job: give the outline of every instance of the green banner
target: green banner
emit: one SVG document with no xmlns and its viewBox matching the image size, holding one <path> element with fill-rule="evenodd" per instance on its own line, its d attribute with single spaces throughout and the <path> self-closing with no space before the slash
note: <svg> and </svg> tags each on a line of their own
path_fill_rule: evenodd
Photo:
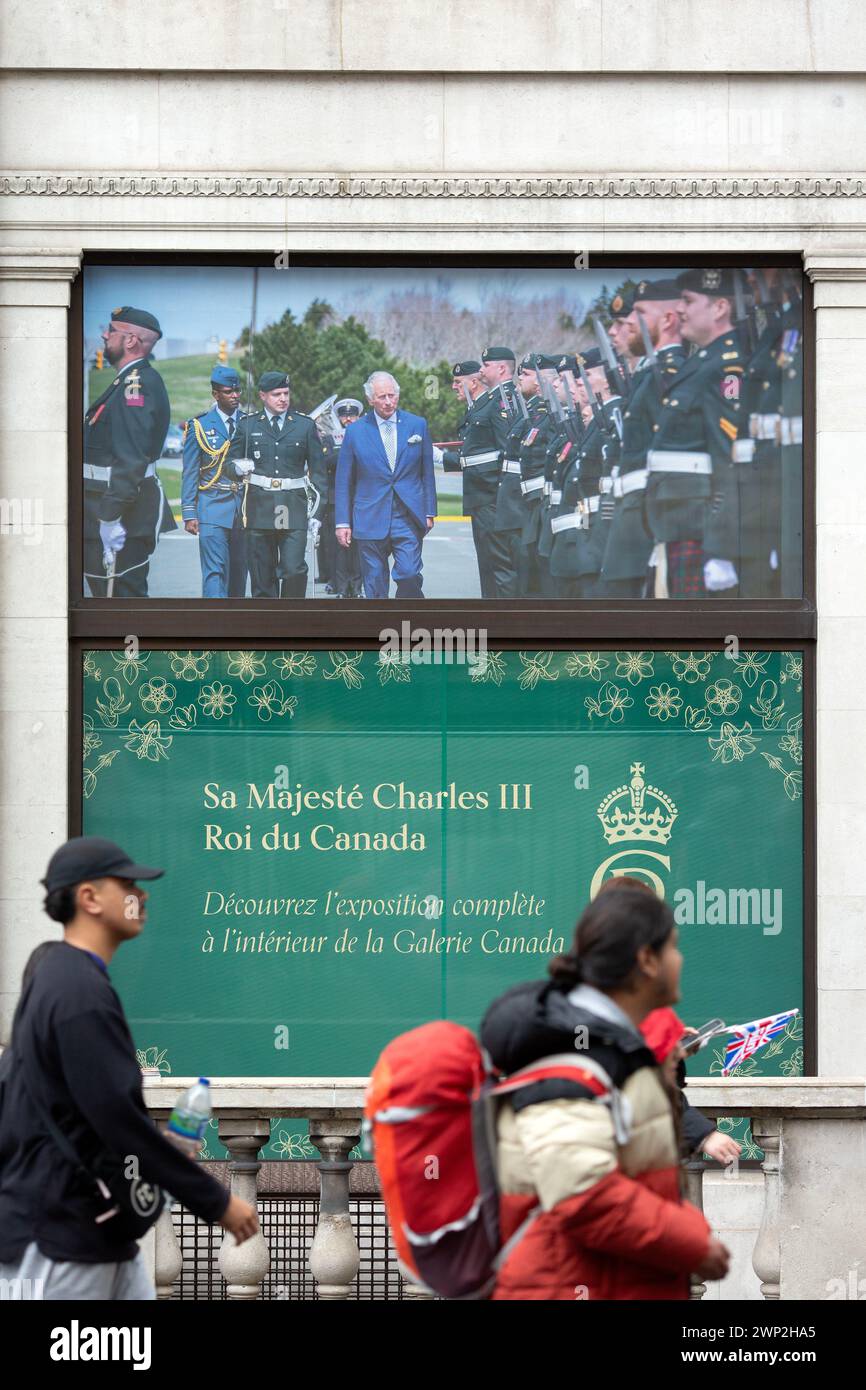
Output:
<svg viewBox="0 0 866 1390">
<path fill-rule="evenodd" d="M 179 1075 L 364 1076 L 391 1036 L 441 1016 L 475 1027 L 490 1000 L 512 984 L 544 974 L 549 956 L 567 946 L 581 907 L 604 879 L 621 873 L 642 877 L 663 893 L 676 912 L 685 959 L 681 1016 L 692 1025 L 718 1015 L 731 1025 L 802 1004 L 802 653 L 792 652 L 485 652 L 461 664 L 407 661 L 374 652 L 256 651 L 92 651 L 84 659 L 84 832 L 116 838 L 138 860 L 166 866 L 165 878 L 151 885 L 146 929 L 111 966 L 144 1061 Z M 802 1016 L 783 1037 L 743 1065 L 738 1074 L 798 1074 L 802 1069 Z M 689 1064 L 692 1074 L 721 1071 L 721 1040 Z M 298 1127 L 281 1120 L 288 1157 Z"/>
</svg>

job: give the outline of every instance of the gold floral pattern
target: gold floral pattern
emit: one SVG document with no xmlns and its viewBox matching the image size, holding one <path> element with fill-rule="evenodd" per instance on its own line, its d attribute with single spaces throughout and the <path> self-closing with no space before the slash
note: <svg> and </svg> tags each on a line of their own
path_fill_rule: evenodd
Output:
<svg viewBox="0 0 866 1390">
<path fill-rule="evenodd" d="M 751 726 L 747 721 L 740 730 L 730 722 L 722 722 L 719 739 L 708 738 L 708 745 L 714 750 L 713 761 L 719 760 L 725 764 L 735 761 L 740 762 L 757 748 L 757 739 L 752 734 Z"/>
<path fill-rule="evenodd" d="M 677 679 L 687 684 L 691 684 L 706 680 L 711 670 L 713 654 L 709 652 L 669 652 L 665 652 L 671 663 L 674 675 Z"/>
<path fill-rule="evenodd" d="M 723 678 L 706 687 L 705 696 L 706 706 L 709 711 L 719 716 L 736 713 L 742 700 L 742 691 L 729 680 Z"/>
<path fill-rule="evenodd" d="M 518 678 L 518 684 L 521 690 L 534 689 L 541 680 L 552 681 L 558 679 L 559 672 L 552 669 L 554 652 L 537 652 L 530 656 L 526 653 L 521 651 L 519 657 L 522 666 L 522 670 Z"/>
<path fill-rule="evenodd" d="M 108 677 L 103 683 L 103 698 L 97 697 L 95 701 L 95 706 L 105 727 L 114 729 L 118 727 L 120 715 L 128 712 L 131 708 L 131 704 L 127 699 L 119 680 L 115 677 Z"/>
<path fill-rule="evenodd" d="M 203 714 L 218 721 L 232 712 L 237 699 L 230 686 L 216 680 L 211 685 L 203 686 L 197 697 L 198 703 L 202 706 Z"/>
<path fill-rule="evenodd" d="M 607 681 L 600 687 L 597 698 L 593 696 L 587 696 L 583 702 L 589 713 L 590 721 L 595 716 L 608 720 L 612 724 L 617 724 L 623 721 L 625 710 L 634 705 L 634 699 L 623 689 L 615 686 L 611 681 Z"/>
<path fill-rule="evenodd" d="M 342 679 L 348 688 L 353 689 L 360 688 L 365 678 L 363 673 L 358 669 L 363 656 L 363 651 L 356 651 L 350 655 L 347 651 L 338 651 L 328 653 L 332 664 L 332 669 L 323 671 L 323 675 L 326 680 Z"/>
<path fill-rule="evenodd" d="M 270 681 L 260 687 L 254 687 L 252 694 L 247 699 L 247 704 L 256 709 L 259 720 L 266 722 L 270 721 L 275 715 L 279 717 L 286 715 L 293 717 L 298 704 L 297 697 L 286 697 L 282 687 L 275 681 Z"/>
<path fill-rule="evenodd" d="M 266 675 L 266 663 L 264 657 L 253 651 L 238 651 L 229 653 L 228 674 L 236 677 L 246 684 L 250 684 L 255 679 Z"/>
<path fill-rule="evenodd" d="M 172 671 L 176 678 L 186 681 L 191 681 L 200 679 L 208 672 L 212 653 L 208 651 L 195 652 L 191 651 L 184 652 L 170 651 L 169 655 Z"/>
<path fill-rule="evenodd" d="M 111 653 L 115 668 L 115 674 L 121 676 L 126 683 L 131 685 L 135 683 L 146 670 L 149 654 L 134 656 L 124 651 L 120 653 Z"/>
<path fill-rule="evenodd" d="M 499 687 L 506 672 L 506 664 L 503 654 L 499 652 L 486 651 L 470 663 L 469 675 L 472 682 L 491 682 Z"/>
<path fill-rule="evenodd" d="M 165 678 L 155 676 L 139 687 L 139 696 L 143 708 L 152 713 L 163 713 L 170 709 L 174 702 L 176 695 L 176 687 L 165 680 Z"/>
<path fill-rule="evenodd" d="M 380 684 L 384 685 L 391 680 L 401 683 L 408 683 L 411 679 L 411 667 L 408 659 L 404 658 L 400 652 L 391 651 L 383 652 L 379 655 L 378 666 L 378 675 Z"/>
<path fill-rule="evenodd" d="M 773 731 L 781 720 L 785 706 L 784 700 L 776 703 L 778 695 L 778 686 L 776 682 L 766 678 L 762 683 L 754 704 L 750 705 L 751 712 L 761 720 L 763 731 Z"/>
<path fill-rule="evenodd" d="M 600 652 L 573 652 L 566 661 L 565 670 L 569 677 L 601 681 L 603 671 L 609 667 L 610 663 L 608 659 L 602 656 Z"/>
<path fill-rule="evenodd" d="M 615 676 L 620 679 L 624 679 L 634 685 L 645 679 L 653 678 L 654 673 L 652 652 L 625 652 L 617 651 L 616 656 L 616 667 Z"/>
<path fill-rule="evenodd" d="M 162 736 L 160 725 L 156 720 L 152 720 L 141 726 L 133 718 L 129 724 L 129 732 L 121 738 L 128 751 L 135 753 L 138 759 L 156 762 L 168 758 L 168 750 L 173 740 L 173 735 Z"/>
<path fill-rule="evenodd" d="M 645 702 L 651 716 L 664 722 L 678 716 L 682 708 L 683 702 L 678 689 L 662 682 L 659 686 L 651 687 Z"/>
<path fill-rule="evenodd" d="M 747 686 L 752 687 L 756 685 L 759 678 L 763 677 L 769 658 L 769 653 L 762 656 L 755 652 L 747 652 L 732 660 L 737 670 L 740 678 Z"/>
<path fill-rule="evenodd" d="M 291 651 L 282 653 L 274 659 L 274 666 L 277 671 L 284 679 L 305 677 L 313 675 L 316 669 L 316 659 L 313 653 L 308 651 L 304 652 Z"/>
</svg>

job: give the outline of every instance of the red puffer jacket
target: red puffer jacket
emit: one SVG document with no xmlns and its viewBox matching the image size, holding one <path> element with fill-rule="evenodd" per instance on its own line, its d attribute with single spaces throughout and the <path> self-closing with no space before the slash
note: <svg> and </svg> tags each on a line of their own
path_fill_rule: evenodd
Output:
<svg viewBox="0 0 866 1390">
<path fill-rule="evenodd" d="M 568 1052 L 574 1057 L 576 1027 L 585 1027 L 580 1054 L 591 1060 L 584 1084 L 552 1078 L 518 1094 L 519 1100 L 503 1100 L 498 1116 L 498 1169 L 503 1237 L 507 1240 L 533 1208 L 541 1208 L 502 1266 L 493 1297 L 500 1300 L 687 1299 L 690 1272 L 699 1266 L 707 1251 L 711 1232 L 702 1214 L 681 1199 L 674 1120 L 654 1057 L 635 1030 L 589 1011 L 586 1000 L 596 993 L 581 986 L 574 1002 L 555 985 L 534 983 L 511 990 L 489 1009 L 480 1034 L 495 1066 L 508 1074 L 543 1057 Z M 619 1119 L 598 1095 L 602 1088 L 590 1066 L 593 1062 L 604 1068 L 620 1094 Z"/>
</svg>

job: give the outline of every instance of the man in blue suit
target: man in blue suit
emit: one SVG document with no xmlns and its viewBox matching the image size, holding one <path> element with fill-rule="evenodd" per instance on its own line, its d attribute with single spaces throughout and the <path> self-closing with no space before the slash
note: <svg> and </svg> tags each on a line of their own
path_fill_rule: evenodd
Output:
<svg viewBox="0 0 866 1390">
<path fill-rule="evenodd" d="M 247 570 L 244 533 L 241 519 L 242 483 L 225 467 L 225 458 L 239 419 L 240 381 L 237 371 L 217 364 L 210 375 L 214 406 L 189 422 L 184 441 L 182 484 L 182 517 L 186 531 L 199 537 L 199 553 L 202 575 L 202 597 L 207 598 L 245 597 Z"/>
<path fill-rule="evenodd" d="M 426 419 L 398 410 L 400 386 L 389 373 L 380 371 L 372 373 L 364 388 L 371 409 L 346 432 L 337 464 L 335 517 L 337 541 L 347 547 L 354 538 L 358 545 L 365 596 L 376 600 L 389 598 L 389 559 L 392 555 L 397 598 L 421 598 L 422 542 L 435 523 L 436 505 L 432 444 Z"/>
</svg>

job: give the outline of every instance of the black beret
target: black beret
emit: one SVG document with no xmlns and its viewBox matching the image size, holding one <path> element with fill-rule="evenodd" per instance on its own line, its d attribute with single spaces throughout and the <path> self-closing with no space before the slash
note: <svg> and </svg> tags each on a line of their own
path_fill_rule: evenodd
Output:
<svg viewBox="0 0 866 1390">
<path fill-rule="evenodd" d="M 677 278 L 677 283 L 681 292 L 686 290 L 707 295 L 711 297 L 722 297 L 731 298 L 734 293 L 734 285 L 733 274 L 730 270 L 710 268 L 696 268 L 681 273 Z"/>
<path fill-rule="evenodd" d="M 476 374 L 480 371 L 480 363 L 475 360 L 468 360 L 455 363 L 452 369 L 452 376 L 456 378 L 468 376 Z"/>
<path fill-rule="evenodd" d="M 644 280 L 640 281 L 634 292 L 634 300 L 652 302 L 678 300 L 681 296 L 680 286 L 677 280 L 672 278 L 654 281 Z"/>
<path fill-rule="evenodd" d="M 262 392 L 269 392 L 288 387 L 290 384 L 288 375 L 284 372 L 276 371 L 265 371 L 260 377 L 257 384 L 257 389 Z"/>
<path fill-rule="evenodd" d="M 159 323 L 155 316 L 144 310 L 125 305 L 112 310 L 111 319 L 115 321 L 149 329 L 157 334 L 158 339 L 162 336 L 162 331 Z"/>
<path fill-rule="evenodd" d="M 625 294 L 621 292 L 616 292 L 613 296 L 610 302 L 610 314 L 612 318 L 617 319 L 627 317 L 633 308 L 634 298 L 631 294 Z"/>
<path fill-rule="evenodd" d="M 587 371 L 591 369 L 601 367 L 606 365 L 599 349 L 595 348 L 591 348 L 577 355 L 577 360 L 582 367 Z"/>
<path fill-rule="evenodd" d="M 577 361 L 575 355 L 571 354 L 565 354 L 558 359 L 556 368 L 559 373 L 570 372 L 575 375 L 577 374 Z"/>
<path fill-rule="evenodd" d="M 554 355 L 539 353 L 530 353 L 523 358 L 520 365 L 520 370 L 526 370 L 537 371 L 540 369 L 557 369 L 560 361 L 560 355 Z"/>
<path fill-rule="evenodd" d="M 483 363 L 498 361 L 507 361 L 516 362 L 515 354 L 510 348 L 502 346 L 492 346 L 484 349 L 481 355 L 481 359 Z"/>
</svg>

